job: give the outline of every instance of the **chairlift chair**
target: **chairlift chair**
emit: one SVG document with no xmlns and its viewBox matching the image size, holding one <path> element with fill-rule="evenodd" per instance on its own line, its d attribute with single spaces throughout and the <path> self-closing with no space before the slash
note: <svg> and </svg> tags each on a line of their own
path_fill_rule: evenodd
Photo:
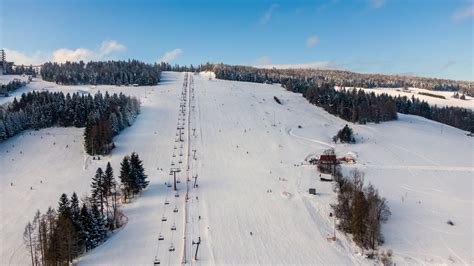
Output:
<svg viewBox="0 0 474 266">
<path fill-rule="evenodd" d="M 175 213 L 179 212 L 178 211 L 177 207 L 175 207 L 173 211 Z"/>
<path fill-rule="evenodd" d="M 164 215 L 161 220 L 162 221 L 167 221 L 167 219 Z"/>
<path fill-rule="evenodd" d="M 160 260 L 156 258 L 156 257 L 155 255 L 154 264 L 155 265 L 160 265 Z"/>
<path fill-rule="evenodd" d="M 166 205 L 169 205 L 169 201 L 167 200 L 166 199 L 164 204 Z"/>
<path fill-rule="evenodd" d="M 172 244 L 169 248 L 170 253 L 171 252 L 175 251 L 175 249 L 173 245 Z"/>
<path fill-rule="evenodd" d="M 159 237 L 158 238 L 159 242 L 160 241 L 164 240 L 164 236 L 160 233 Z"/>
<path fill-rule="evenodd" d="M 172 232 L 173 231 L 176 230 L 176 227 L 174 223 L 171 227 Z"/>
</svg>

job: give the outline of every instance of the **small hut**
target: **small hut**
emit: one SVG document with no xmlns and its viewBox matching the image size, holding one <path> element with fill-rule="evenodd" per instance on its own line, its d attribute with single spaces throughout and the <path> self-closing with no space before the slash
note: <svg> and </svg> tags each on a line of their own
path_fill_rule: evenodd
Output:
<svg viewBox="0 0 474 266">
<path fill-rule="evenodd" d="M 318 161 L 318 170 L 323 173 L 332 174 L 336 173 L 335 172 L 336 167 L 338 163 L 338 161 L 336 157 L 336 155 L 321 155 Z"/>
</svg>

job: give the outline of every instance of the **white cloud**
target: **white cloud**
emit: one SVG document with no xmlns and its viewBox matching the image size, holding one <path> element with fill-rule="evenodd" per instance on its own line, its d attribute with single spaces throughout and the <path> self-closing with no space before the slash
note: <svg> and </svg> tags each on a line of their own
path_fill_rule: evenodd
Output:
<svg viewBox="0 0 474 266">
<path fill-rule="evenodd" d="M 103 56 L 116 52 L 126 51 L 126 47 L 123 45 L 114 40 L 110 40 L 102 42 L 100 50 L 100 52 Z"/>
<path fill-rule="evenodd" d="M 73 50 L 66 48 L 61 48 L 49 53 L 39 52 L 39 51 L 31 55 L 26 54 L 16 50 L 5 49 L 7 56 L 7 60 L 13 62 L 18 65 L 21 64 L 29 65 L 31 64 L 36 65 L 41 64 L 45 62 L 50 61 L 61 63 L 68 61 L 81 61 L 100 60 L 106 58 L 112 54 L 126 50 L 125 46 L 114 40 L 109 40 L 101 43 L 100 48 L 96 51 L 85 48 L 78 48 Z"/>
<path fill-rule="evenodd" d="M 6 57 L 7 61 L 12 62 L 13 62 L 18 65 L 24 64 L 25 65 L 38 65 L 50 60 L 50 55 L 39 51 L 34 54 L 28 55 L 18 51 L 5 48 Z"/>
<path fill-rule="evenodd" d="M 375 8 L 380 8 L 385 5 L 386 0 L 369 0 L 372 7 Z"/>
<path fill-rule="evenodd" d="M 179 48 L 177 48 L 173 50 L 165 53 L 162 58 L 157 61 L 159 62 L 167 62 L 172 61 L 178 57 L 182 52 L 183 51 Z"/>
<path fill-rule="evenodd" d="M 316 45 L 319 41 L 319 37 L 316 35 L 312 36 L 310 36 L 306 41 L 306 46 L 308 47 L 312 47 Z"/>
<path fill-rule="evenodd" d="M 262 16 L 260 20 L 260 24 L 266 24 L 271 18 L 275 9 L 278 8 L 278 4 L 272 4 L 265 12 L 263 16 Z"/>
<path fill-rule="evenodd" d="M 66 49 L 67 48 L 62 48 L 57 50 L 52 53 L 52 61 L 60 63 L 63 63 L 67 61 L 88 61 L 93 60 L 93 59 L 98 57 L 94 52 L 88 49 L 83 48 L 79 48 L 74 50 Z"/>
<path fill-rule="evenodd" d="M 269 56 L 262 56 L 256 59 L 256 64 L 259 65 L 266 65 L 270 63 L 271 61 L 271 57 Z"/>
<path fill-rule="evenodd" d="M 461 9 L 455 12 L 452 17 L 455 21 L 467 19 L 473 16 L 474 16 L 474 4 L 470 6 L 463 9 Z"/>
<path fill-rule="evenodd" d="M 294 68 L 299 69 L 338 69 L 340 68 L 338 64 L 336 62 L 332 61 L 315 61 L 313 62 L 297 64 L 259 64 L 255 65 L 255 67 L 264 68 L 269 68 L 286 69 L 290 69 Z"/>
</svg>

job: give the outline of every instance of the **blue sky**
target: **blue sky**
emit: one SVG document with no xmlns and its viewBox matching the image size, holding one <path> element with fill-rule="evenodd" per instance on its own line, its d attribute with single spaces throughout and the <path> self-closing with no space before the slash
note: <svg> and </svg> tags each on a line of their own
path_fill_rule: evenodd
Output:
<svg viewBox="0 0 474 266">
<path fill-rule="evenodd" d="M 367 73 L 410 74 L 454 79 L 473 80 L 473 28 L 474 0 L 362 0 L 268 1 L 232 0 L 228 1 L 140 0 L 131 1 L 81 0 L 0 0 L 0 47 L 5 48 L 9 59 L 21 63 L 39 63 L 46 61 L 122 59 L 135 58 L 150 63 L 163 60 L 181 64 L 197 64 L 209 61 L 233 64 L 260 65 L 287 65 L 342 69 Z"/>
</svg>

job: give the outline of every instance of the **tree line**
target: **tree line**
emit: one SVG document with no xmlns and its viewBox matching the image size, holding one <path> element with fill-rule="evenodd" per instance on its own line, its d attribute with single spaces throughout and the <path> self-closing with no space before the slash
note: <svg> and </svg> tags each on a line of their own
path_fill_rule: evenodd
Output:
<svg viewBox="0 0 474 266">
<path fill-rule="evenodd" d="M 26 85 L 27 83 L 27 82 L 19 80 L 20 79 L 15 79 L 6 84 L 0 84 L 0 96 L 8 96 L 10 92 L 12 92 Z M 31 78 L 29 78 L 28 82 L 32 81 L 31 80 Z"/>
<path fill-rule="evenodd" d="M 104 242 L 108 237 L 110 232 L 123 225 L 122 214 L 119 208 L 119 198 L 124 195 L 137 194 L 147 187 L 148 182 L 142 162 L 136 153 L 125 156 L 123 161 L 129 162 L 128 168 L 122 165 L 119 177 L 121 181 L 120 189 L 115 180 L 113 170 L 109 162 L 104 171 L 99 167 L 91 181 L 91 194 L 80 201 L 74 192 L 70 199 L 64 192 L 60 197 L 57 209 L 50 207 L 43 215 L 38 209 L 32 221 L 27 223 L 23 235 L 24 242 L 30 255 L 32 265 L 67 265 L 72 263 L 74 259 Z"/>
<path fill-rule="evenodd" d="M 159 64 L 148 64 L 135 60 L 129 60 L 127 61 L 93 61 L 86 63 L 82 61 L 76 62 L 67 62 L 60 64 L 53 62 L 44 63 L 41 68 L 41 75 L 44 80 L 54 82 L 58 84 L 67 85 L 89 84 L 98 85 L 156 85 L 160 79 L 161 70 Z"/>
<path fill-rule="evenodd" d="M 38 76 L 37 75 L 35 68 L 34 69 L 32 65 L 27 66 L 23 65 L 17 65 L 13 68 L 8 68 L 7 66 L 7 73 L 5 74 L 12 75 L 28 75 L 34 77 Z"/>
<path fill-rule="evenodd" d="M 373 122 L 377 123 L 397 119 L 397 112 L 405 114 L 416 115 L 461 129 L 467 131 L 474 132 L 474 112 L 470 109 L 459 107 L 443 107 L 431 106 L 424 100 L 421 101 L 413 96 L 409 98 L 405 96 L 391 96 L 385 93 L 376 95 L 374 92 L 366 92 L 361 89 L 355 89 L 335 88 L 336 83 L 323 77 L 317 78 L 316 79 L 311 76 L 305 76 L 306 70 L 291 70 L 294 75 L 277 75 L 279 70 L 275 73 L 269 72 L 265 69 L 260 69 L 249 67 L 237 66 L 217 65 L 212 68 L 216 71 L 216 77 L 222 79 L 259 82 L 278 82 L 287 90 L 298 93 L 302 93 L 305 98 L 311 103 L 322 108 L 328 112 L 347 121 L 363 124 L 369 122 Z"/>
<path fill-rule="evenodd" d="M 0 141 L 7 139 L 27 129 L 39 130 L 38 129 L 56 126 L 63 127 L 85 127 L 84 135 L 86 152 L 92 155 L 99 154 L 107 154 L 113 147 L 112 138 L 126 127 L 131 126 L 140 110 L 140 104 L 138 99 L 120 93 L 111 95 L 107 93 L 103 94 L 99 92 L 93 96 L 89 94 L 74 93 L 65 95 L 61 92 L 43 92 L 32 91 L 34 92 L 23 93 L 18 101 L 16 97 L 12 102 L 0 107 Z"/>
<path fill-rule="evenodd" d="M 410 76 L 375 74 L 365 74 L 339 70 L 303 69 L 279 69 L 273 68 L 269 69 L 246 66 L 242 66 L 221 64 L 208 64 L 202 66 L 202 70 L 212 71 L 216 74 L 216 78 L 223 79 L 253 82 L 264 83 L 278 83 L 282 84 L 286 79 L 294 79 L 303 80 L 312 83 L 329 83 L 335 86 L 346 87 L 374 88 L 378 87 L 393 88 L 402 88 L 413 87 L 422 88 L 430 90 L 455 91 L 464 92 L 470 96 L 474 96 L 474 86 L 473 82 L 467 81 L 460 81 L 434 78 Z"/>
</svg>

